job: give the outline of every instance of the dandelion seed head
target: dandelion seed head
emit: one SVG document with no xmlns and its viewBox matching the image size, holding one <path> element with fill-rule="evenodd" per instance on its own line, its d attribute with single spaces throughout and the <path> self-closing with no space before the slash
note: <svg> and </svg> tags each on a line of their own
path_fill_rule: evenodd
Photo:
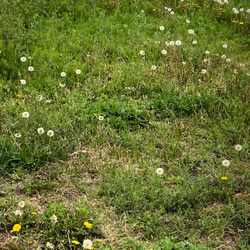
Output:
<svg viewBox="0 0 250 250">
<path fill-rule="evenodd" d="M 230 161 L 228 160 L 224 160 L 223 159 L 222 164 L 224 167 L 229 167 L 230 165 Z"/>
<path fill-rule="evenodd" d="M 43 99 L 42 95 L 39 95 L 36 99 L 39 101 L 41 101 Z"/>
<path fill-rule="evenodd" d="M 232 59 L 228 58 L 226 60 L 227 63 L 231 62 L 231 60 Z"/>
<path fill-rule="evenodd" d="M 48 242 L 46 243 L 46 247 L 50 249 L 54 249 L 54 245 L 52 243 Z"/>
<path fill-rule="evenodd" d="M 24 85 L 26 84 L 26 80 L 22 79 L 21 78 L 20 82 L 23 86 Z"/>
<path fill-rule="evenodd" d="M 241 151 L 242 150 L 242 146 L 240 144 L 236 144 L 238 145 L 235 145 L 235 150 L 237 151 Z"/>
<path fill-rule="evenodd" d="M 189 34 L 194 34 L 194 30 L 190 29 L 188 31 Z"/>
<path fill-rule="evenodd" d="M 174 41 L 170 41 L 169 44 L 171 46 L 172 46 L 176 43 Z"/>
<path fill-rule="evenodd" d="M 26 57 L 22 57 L 19 59 L 23 62 L 24 62 L 28 59 Z"/>
<path fill-rule="evenodd" d="M 23 112 L 22 115 L 23 118 L 28 118 L 30 116 L 28 112 Z"/>
<path fill-rule="evenodd" d="M 98 119 L 100 121 L 101 121 L 105 118 L 103 116 L 99 116 Z"/>
<path fill-rule="evenodd" d="M 145 51 L 144 50 L 140 50 L 139 54 L 143 56 L 145 56 Z"/>
<path fill-rule="evenodd" d="M 197 41 L 195 40 L 191 43 L 194 45 L 198 44 L 197 43 Z"/>
<path fill-rule="evenodd" d="M 165 55 L 167 54 L 167 51 L 166 50 L 162 50 L 162 54 Z"/>
<path fill-rule="evenodd" d="M 156 170 L 156 174 L 160 176 L 163 175 L 164 172 L 163 168 L 157 168 Z"/>
<path fill-rule="evenodd" d="M 229 46 L 227 44 L 223 44 L 222 46 L 223 48 L 227 48 Z"/>
<path fill-rule="evenodd" d="M 24 201 L 21 201 L 18 203 L 18 207 L 23 208 L 25 206 L 25 202 Z"/>
<path fill-rule="evenodd" d="M 22 137 L 21 136 L 21 133 L 15 133 L 15 137 L 18 138 Z"/>
<path fill-rule="evenodd" d="M 180 46 L 182 44 L 180 40 L 178 40 L 174 43 L 178 46 Z"/>
<path fill-rule="evenodd" d="M 154 65 L 152 65 L 151 68 L 151 70 L 156 70 L 156 66 Z"/>
<path fill-rule="evenodd" d="M 54 131 L 53 130 L 49 130 L 48 129 L 47 134 L 49 137 L 53 137 L 54 135 Z"/>
<path fill-rule="evenodd" d="M 28 69 L 28 71 L 32 72 L 33 70 L 34 72 L 34 68 L 31 66 L 29 66 Z"/>
<path fill-rule="evenodd" d="M 77 73 L 79 75 L 81 72 L 80 68 L 79 70 L 78 68 L 76 71 L 76 75 Z"/>
<path fill-rule="evenodd" d="M 226 59 L 226 55 L 224 53 L 221 57 L 222 59 Z"/>
<path fill-rule="evenodd" d="M 186 23 L 190 23 L 190 20 L 188 19 L 186 19 Z"/>
<path fill-rule="evenodd" d="M 206 69 L 202 69 L 201 72 L 202 74 L 206 74 L 207 70 Z"/>
<path fill-rule="evenodd" d="M 206 52 L 205 50 L 205 54 L 210 54 L 210 51 L 207 50 Z"/>
<path fill-rule="evenodd" d="M 163 26 L 161 26 L 159 27 L 162 32 L 165 28 L 164 26 Z"/>
<path fill-rule="evenodd" d="M 61 72 L 61 77 L 66 77 L 66 73 L 65 72 Z"/>
<path fill-rule="evenodd" d="M 52 217 L 50 217 L 50 221 L 53 223 L 59 222 L 58 221 L 58 219 L 56 215 L 52 215 Z"/>
<path fill-rule="evenodd" d="M 40 134 L 40 135 L 44 133 L 45 132 L 43 128 L 41 127 L 37 129 L 38 134 Z"/>
<path fill-rule="evenodd" d="M 91 240 L 87 239 L 83 241 L 83 248 L 86 249 L 91 249 L 91 248 L 93 244 Z"/>
<path fill-rule="evenodd" d="M 19 210 L 17 210 L 13 213 L 17 216 L 22 216 L 22 212 Z"/>
</svg>

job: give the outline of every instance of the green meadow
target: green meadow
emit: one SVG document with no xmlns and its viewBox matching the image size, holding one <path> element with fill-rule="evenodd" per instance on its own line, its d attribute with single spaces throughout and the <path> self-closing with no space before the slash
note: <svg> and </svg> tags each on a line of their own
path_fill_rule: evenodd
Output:
<svg viewBox="0 0 250 250">
<path fill-rule="evenodd" d="M 0 224 L 0 249 L 6 250 L 47 249 L 94 249 L 111 250 L 120 249 L 143 250 L 183 250 L 229 249 L 246 250 L 250 248 L 250 170 L 249 166 L 250 90 L 250 2 L 246 0 L 118 0 L 111 1 L 91 0 L 2 0 L 0 4 Z"/>
</svg>

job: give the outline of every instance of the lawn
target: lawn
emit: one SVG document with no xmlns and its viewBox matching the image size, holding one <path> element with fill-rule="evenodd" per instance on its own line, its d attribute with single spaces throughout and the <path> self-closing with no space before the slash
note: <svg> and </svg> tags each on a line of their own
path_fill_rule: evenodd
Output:
<svg viewBox="0 0 250 250">
<path fill-rule="evenodd" d="M 106 1 L 96 0 L 32 0 L 2 0 L 0 12 L 0 243 L 0 249 L 96 249 L 167 250 L 238 249 L 246 250 L 250 248 L 250 176 L 249 159 L 250 27 L 250 2 L 234 0 L 125 0 Z"/>
</svg>

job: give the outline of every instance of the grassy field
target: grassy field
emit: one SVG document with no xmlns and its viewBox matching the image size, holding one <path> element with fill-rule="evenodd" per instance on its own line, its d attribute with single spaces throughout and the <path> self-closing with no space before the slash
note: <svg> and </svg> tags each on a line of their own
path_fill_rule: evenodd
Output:
<svg viewBox="0 0 250 250">
<path fill-rule="evenodd" d="M 0 249 L 119 249 L 152 250 L 250 249 L 250 196 L 249 144 L 250 20 L 250 3 L 245 0 L 206 0 L 123 0 L 108 1 L 94 0 L 2 0 L 0 6 L 0 204 Z"/>
</svg>

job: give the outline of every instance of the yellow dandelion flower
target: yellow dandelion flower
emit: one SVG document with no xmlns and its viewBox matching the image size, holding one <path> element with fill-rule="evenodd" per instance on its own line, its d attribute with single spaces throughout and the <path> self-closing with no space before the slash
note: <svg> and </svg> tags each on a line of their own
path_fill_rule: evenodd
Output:
<svg viewBox="0 0 250 250">
<path fill-rule="evenodd" d="M 220 180 L 226 181 L 227 179 L 228 178 L 224 176 L 220 178 L 222 179 Z"/>
<path fill-rule="evenodd" d="M 241 25 L 245 24 L 243 22 L 239 22 L 240 26 Z"/>
<path fill-rule="evenodd" d="M 87 228 L 91 229 L 92 228 L 92 224 L 88 222 L 84 222 L 84 226 Z"/>
<path fill-rule="evenodd" d="M 73 240 L 72 243 L 76 245 L 79 245 L 81 243 L 75 240 Z"/>
<path fill-rule="evenodd" d="M 21 229 L 21 225 L 19 224 L 15 224 L 13 227 L 13 231 L 16 232 L 20 231 Z"/>
<path fill-rule="evenodd" d="M 156 9 L 153 9 L 154 12 Z"/>
<path fill-rule="evenodd" d="M 28 244 L 32 244 L 32 242 L 30 241 L 28 241 Z"/>
<path fill-rule="evenodd" d="M 17 96 L 18 97 L 20 97 L 18 98 L 22 97 L 19 93 Z"/>
<path fill-rule="evenodd" d="M 234 20 L 231 22 L 235 23 L 237 21 Z"/>
<path fill-rule="evenodd" d="M 36 212 L 32 212 L 32 215 L 37 215 L 37 213 Z"/>
<path fill-rule="evenodd" d="M 100 243 L 101 242 L 103 241 L 99 239 L 96 239 L 96 241 Z"/>
<path fill-rule="evenodd" d="M 95 248 L 91 247 L 89 248 L 92 250 Z"/>
</svg>

